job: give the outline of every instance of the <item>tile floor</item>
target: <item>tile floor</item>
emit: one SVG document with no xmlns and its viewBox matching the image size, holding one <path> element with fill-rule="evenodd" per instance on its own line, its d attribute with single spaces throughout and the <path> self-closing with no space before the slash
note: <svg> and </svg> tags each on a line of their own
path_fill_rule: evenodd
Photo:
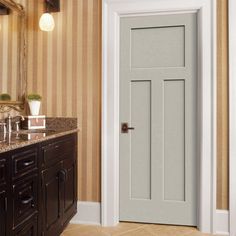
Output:
<svg viewBox="0 0 236 236">
<path fill-rule="evenodd" d="M 126 236 L 210 236 L 210 234 L 203 234 L 199 232 L 196 228 L 192 227 L 178 226 L 160 225 L 148 224 L 128 223 L 125 223 L 121 222 L 117 227 L 106 227 L 96 226 L 80 225 L 76 225 L 70 224 L 60 236 L 121 236 L 119 235 Z"/>
</svg>

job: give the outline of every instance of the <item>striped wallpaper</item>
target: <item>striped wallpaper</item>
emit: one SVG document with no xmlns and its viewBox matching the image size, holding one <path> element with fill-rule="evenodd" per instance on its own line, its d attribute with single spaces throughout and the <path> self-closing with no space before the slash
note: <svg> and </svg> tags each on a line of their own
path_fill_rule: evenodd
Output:
<svg viewBox="0 0 236 236">
<path fill-rule="evenodd" d="M 101 120 L 100 116 L 101 106 L 101 14 L 101 0 L 61 0 L 61 11 L 53 14 L 55 21 L 55 28 L 53 32 L 46 32 L 40 31 L 38 25 L 39 19 L 43 11 L 43 0 L 28 0 L 26 5 L 28 16 L 27 27 L 28 25 L 28 92 L 37 92 L 41 94 L 43 98 L 42 105 L 42 114 L 49 116 L 55 116 L 78 117 L 79 127 L 80 127 L 78 148 L 79 160 L 78 170 L 79 180 L 79 199 L 83 201 L 100 201 L 100 140 Z"/>
<path fill-rule="evenodd" d="M 83 201 L 100 201 L 101 183 L 100 179 L 101 165 L 100 157 L 101 143 L 100 134 L 101 136 L 101 85 L 101 4 L 102 0 L 61 0 L 61 11 L 58 13 L 53 13 L 56 26 L 53 32 L 46 33 L 39 30 L 38 25 L 39 18 L 43 11 L 43 0 L 18 0 L 25 5 L 28 16 L 27 25 L 28 31 L 28 45 L 27 49 L 28 53 L 28 92 L 37 92 L 43 95 L 42 114 L 49 116 L 57 116 L 78 117 L 79 126 L 80 128 L 78 149 L 79 157 L 78 171 L 79 177 L 78 185 L 79 193 L 79 199 Z M 228 93 L 227 46 L 227 0 L 218 0 L 218 55 L 217 59 L 218 69 L 217 73 L 218 77 L 218 83 L 217 87 L 218 95 L 217 123 L 218 137 L 217 159 L 218 163 L 217 172 L 217 207 L 220 209 L 228 209 L 228 115 Z M 12 50 L 0 43 L 0 64 L 6 63 L 5 56 L 1 57 Z M 0 41 L 1 43 L 3 37 L 11 37 L 12 32 L 10 30 L 8 34 L 0 34 Z M 3 83 L 2 71 L 0 69 L 0 89 Z M 5 22 L 0 23 L 1 30 L 6 27 Z M 5 44 L 12 45 L 4 40 Z"/>
</svg>

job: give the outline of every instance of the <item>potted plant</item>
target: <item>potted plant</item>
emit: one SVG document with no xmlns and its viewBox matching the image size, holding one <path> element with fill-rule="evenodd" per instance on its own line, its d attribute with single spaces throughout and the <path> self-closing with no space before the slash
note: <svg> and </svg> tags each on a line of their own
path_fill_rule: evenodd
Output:
<svg viewBox="0 0 236 236">
<path fill-rule="evenodd" d="M 10 101 L 11 100 L 11 96 L 10 95 L 6 93 L 2 93 L 1 95 L 0 93 L 0 100 L 3 101 Z"/>
<path fill-rule="evenodd" d="M 32 93 L 33 94 L 28 94 L 27 97 L 28 102 L 31 115 L 34 116 L 40 115 L 39 114 L 39 113 L 41 102 L 42 97 L 38 94 Z"/>
</svg>

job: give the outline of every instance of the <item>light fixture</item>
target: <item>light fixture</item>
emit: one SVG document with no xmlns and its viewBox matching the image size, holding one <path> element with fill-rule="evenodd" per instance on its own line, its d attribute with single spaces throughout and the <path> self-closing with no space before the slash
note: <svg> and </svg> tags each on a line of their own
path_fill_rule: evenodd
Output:
<svg viewBox="0 0 236 236">
<path fill-rule="evenodd" d="M 0 3 L 0 15 L 9 15 L 10 13 L 10 9 L 4 5 Z"/>
<path fill-rule="evenodd" d="M 52 15 L 49 13 L 54 12 L 59 12 L 60 10 L 60 0 L 45 0 L 45 11 L 40 18 L 39 22 L 39 26 L 42 31 L 52 31 L 54 29 L 55 25 L 54 19 Z"/>
<path fill-rule="evenodd" d="M 39 26 L 42 31 L 53 31 L 55 24 L 53 16 L 49 13 L 43 13 L 41 17 L 40 18 L 39 22 Z"/>
</svg>

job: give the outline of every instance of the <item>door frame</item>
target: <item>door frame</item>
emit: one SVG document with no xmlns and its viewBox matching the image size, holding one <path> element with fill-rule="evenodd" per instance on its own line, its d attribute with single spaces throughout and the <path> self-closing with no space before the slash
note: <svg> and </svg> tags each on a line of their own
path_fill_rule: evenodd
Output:
<svg viewBox="0 0 236 236">
<path fill-rule="evenodd" d="M 236 108 L 235 104 L 236 96 L 236 70 L 235 66 L 236 62 L 236 17 L 236 4 L 235 0 L 229 0 L 228 4 L 229 24 L 229 213 L 230 211 L 229 218 L 229 225 L 230 235 L 236 235 L 236 227 L 235 223 L 236 215 L 236 171 L 235 173 L 236 167 L 236 145 L 235 147 L 236 139 L 236 122 L 235 124 L 236 116 Z"/>
<path fill-rule="evenodd" d="M 198 13 L 198 97 L 198 107 L 197 128 L 199 131 L 197 139 L 198 152 L 197 177 L 198 207 L 197 226 L 200 231 L 210 233 L 215 233 L 216 203 L 216 0 L 103 0 L 102 33 L 102 129 L 102 181 L 101 222 L 103 226 L 113 226 L 119 223 L 119 131 L 120 127 L 119 120 L 119 40 L 120 36 L 119 27 L 120 18 L 124 16 L 141 16 L 163 14 L 170 14 L 196 12 Z"/>
</svg>

